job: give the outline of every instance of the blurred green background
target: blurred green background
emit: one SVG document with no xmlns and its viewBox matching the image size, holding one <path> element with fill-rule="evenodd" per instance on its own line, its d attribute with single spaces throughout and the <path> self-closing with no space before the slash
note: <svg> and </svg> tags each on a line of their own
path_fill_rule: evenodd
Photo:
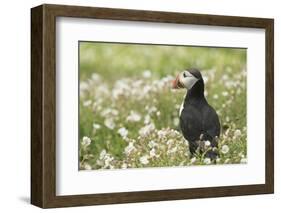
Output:
<svg viewBox="0 0 281 213">
<path fill-rule="evenodd" d="M 215 68 L 217 72 L 221 72 L 221 75 L 228 68 L 232 68 L 234 72 L 237 72 L 244 68 L 246 63 L 246 49 L 221 48 L 199 47 L 177 46 L 151 45 L 124 44 L 112 43 L 98 43 L 80 42 L 80 76 L 82 81 L 90 77 L 93 72 L 95 72 L 103 76 L 106 76 L 106 80 L 112 81 L 124 77 L 134 77 L 142 74 L 142 70 L 151 70 L 153 75 L 158 78 L 173 74 L 177 71 L 183 70 L 187 68 L 195 67 L 201 70 L 207 70 Z"/>
</svg>

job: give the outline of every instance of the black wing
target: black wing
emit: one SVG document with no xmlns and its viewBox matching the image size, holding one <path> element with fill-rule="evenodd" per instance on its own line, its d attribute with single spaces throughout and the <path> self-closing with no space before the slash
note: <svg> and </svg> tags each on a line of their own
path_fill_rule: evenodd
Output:
<svg viewBox="0 0 281 213">
<path fill-rule="evenodd" d="M 212 142 L 215 138 L 220 136 L 220 125 L 219 118 L 216 112 L 210 105 L 207 105 L 203 108 L 202 113 L 203 123 L 204 139 Z"/>
<path fill-rule="evenodd" d="M 188 142 L 199 140 L 200 136 L 200 135 L 202 132 L 203 125 L 202 124 L 202 114 L 197 108 L 192 105 L 188 105 L 186 106 L 185 106 L 181 113 L 180 118 L 180 125 L 182 132 L 182 133 L 186 140 L 190 141 Z"/>
</svg>

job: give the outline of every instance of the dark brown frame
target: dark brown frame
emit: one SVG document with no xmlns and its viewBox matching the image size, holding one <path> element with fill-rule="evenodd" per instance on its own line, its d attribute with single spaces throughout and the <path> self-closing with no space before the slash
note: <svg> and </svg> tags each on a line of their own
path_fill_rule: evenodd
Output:
<svg viewBox="0 0 281 213">
<path fill-rule="evenodd" d="M 132 10 L 55 5 L 42 5 L 31 9 L 31 203 L 37 206 L 44 208 L 74 206 L 106 204 L 138 202 L 170 200 L 198 198 L 260 194 L 274 193 L 274 19 L 208 15 Z M 131 192 L 97 194 L 83 195 L 56 196 L 56 94 L 56 59 L 55 55 L 56 51 L 56 17 L 68 17 L 103 19 L 168 23 L 222 26 L 236 27 L 259 28 L 265 29 L 266 35 L 266 118 L 266 136 L 265 138 L 266 148 L 265 152 L 266 156 L 266 183 L 255 185 L 227 186 L 189 189 L 178 189 L 151 191 Z"/>
</svg>

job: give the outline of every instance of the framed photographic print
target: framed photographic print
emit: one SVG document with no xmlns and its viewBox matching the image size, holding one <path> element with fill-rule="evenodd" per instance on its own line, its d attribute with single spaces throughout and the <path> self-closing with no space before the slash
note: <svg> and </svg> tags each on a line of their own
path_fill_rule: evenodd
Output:
<svg viewBox="0 0 281 213">
<path fill-rule="evenodd" d="M 31 203 L 42 208 L 169 200 L 273 193 L 274 187 L 274 24 L 273 19 L 193 14 L 55 5 L 42 5 L 31 9 Z"/>
</svg>

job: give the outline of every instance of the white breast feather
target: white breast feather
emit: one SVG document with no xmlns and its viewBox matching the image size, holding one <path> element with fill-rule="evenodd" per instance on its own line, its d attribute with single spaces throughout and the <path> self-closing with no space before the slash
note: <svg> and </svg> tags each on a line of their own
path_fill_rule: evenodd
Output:
<svg viewBox="0 0 281 213">
<path fill-rule="evenodd" d="M 181 115 L 182 111 L 184 107 L 184 101 L 183 101 L 180 107 L 179 112 L 179 118 Z"/>
</svg>

